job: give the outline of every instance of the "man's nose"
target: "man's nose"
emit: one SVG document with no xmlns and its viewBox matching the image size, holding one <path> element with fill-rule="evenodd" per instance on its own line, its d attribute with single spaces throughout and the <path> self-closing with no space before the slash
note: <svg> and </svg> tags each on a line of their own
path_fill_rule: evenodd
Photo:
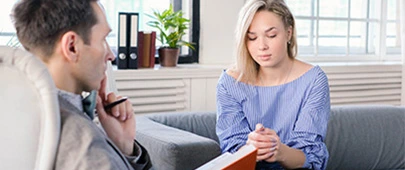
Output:
<svg viewBox="0 0 405 170">
<path fill-rule="evenodd" d="M 116 57 L 113 53 L 109 45 L 108 44 L 107 42 L 107 51 L 108 49 L 107 54 L 107 60 L 111 61 L 115 60 Z"/>
</svg>

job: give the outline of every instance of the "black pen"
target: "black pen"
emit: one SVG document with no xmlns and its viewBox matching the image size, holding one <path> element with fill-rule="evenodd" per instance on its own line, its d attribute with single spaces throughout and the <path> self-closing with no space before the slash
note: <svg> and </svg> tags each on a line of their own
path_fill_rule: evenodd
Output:
<svg viewBox="0 0 405 170">
<path fill-rule="evenodd" d="M 113 102 L 108 104 L 105 106 L 104 105 L 104 110 L 106 110 L 110 109 L 119 104 L 126 101 L 128 98 L 127 97 L 123 97 L 123 98 L 117 100 Z"/>
</svg>

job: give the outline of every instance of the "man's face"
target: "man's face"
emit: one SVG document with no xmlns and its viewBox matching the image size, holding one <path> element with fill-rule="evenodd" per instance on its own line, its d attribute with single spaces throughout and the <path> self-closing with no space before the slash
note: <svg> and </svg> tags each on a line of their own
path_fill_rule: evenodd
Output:
<svg viewBox="0 0 405 170">
<path fill-rule="evenodd" d="M 79 59 L 77 70 L 75 70 L 76 74 L 76 78 L 78 79 L 79 86 L 81 86 L 83 91 L 87 91 L 96 90 L 99 88 L 101 80 L 105 77 L 105 71 L 107 67 L 107 61 L 112 61 L 115 57 L 112 52 L 106 40 L 107 35 L 110 33 L 111 29 L 107 22 L 105 14 L 101 7 L 99 3 L 92 2 L 92 6 L 95 12 L 97 19 L 97 23 L 91 28 L 90 37 L 90 44 L 84 44 L 82 47 Z"/>
</svg>

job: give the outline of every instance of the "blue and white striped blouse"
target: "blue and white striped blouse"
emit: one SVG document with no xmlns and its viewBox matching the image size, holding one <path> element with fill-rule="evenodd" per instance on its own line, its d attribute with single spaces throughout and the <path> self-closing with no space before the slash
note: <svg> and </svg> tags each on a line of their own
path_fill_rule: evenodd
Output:
<svg viewBox="0 0 405 170">
<path fill-rule="evenodd" d="M 315 66 L 298 78 L 288 83 L 276 86 L 254 86 L 242 82 L 238 82 L 224 71 L 219 80 L 217 87 L 217 121 L 216 132 L 219 138 L 221 148 L 222 152 L 235 152 L 241 147 L 246 144 L 248 134 L 255 129 L 256 123 L 261 123 L 266 127 L 276 131 L 282 143 L 290 147 L 302 150 L 305 154 L 306 158 L 304 168 L 319 169 L 325 169 L 329 155 L 324 141 L 326 133 L 328 120 L 330 112 L 330 101 L 328 81 L 326 75 L 319 66 Z"/>
</svg>

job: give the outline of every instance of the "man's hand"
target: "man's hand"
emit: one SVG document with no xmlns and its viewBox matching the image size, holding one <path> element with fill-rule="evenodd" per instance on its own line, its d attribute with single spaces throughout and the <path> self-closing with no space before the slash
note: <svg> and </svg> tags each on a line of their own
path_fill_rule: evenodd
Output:
<svg viewBox="0 0 405 170">
<path fill-rule="evenodd" d="M 117 96 L 113 93 L 106 94 L 106 78 L 104 78 L 101 83 L 97 98 L 97 103 L 96 108 L 99 118 L 100 122 L 108 136 L 122 152 L 126 155 L 132 155 L 133 151 L 135 135 L 135 116 L 133 116 L 133 110 L 132 105 L 129 100 L 117 105 L 110 109 L 104 111 L 104 106 L 117 100 L 123 97 Z"/>
</svg>

